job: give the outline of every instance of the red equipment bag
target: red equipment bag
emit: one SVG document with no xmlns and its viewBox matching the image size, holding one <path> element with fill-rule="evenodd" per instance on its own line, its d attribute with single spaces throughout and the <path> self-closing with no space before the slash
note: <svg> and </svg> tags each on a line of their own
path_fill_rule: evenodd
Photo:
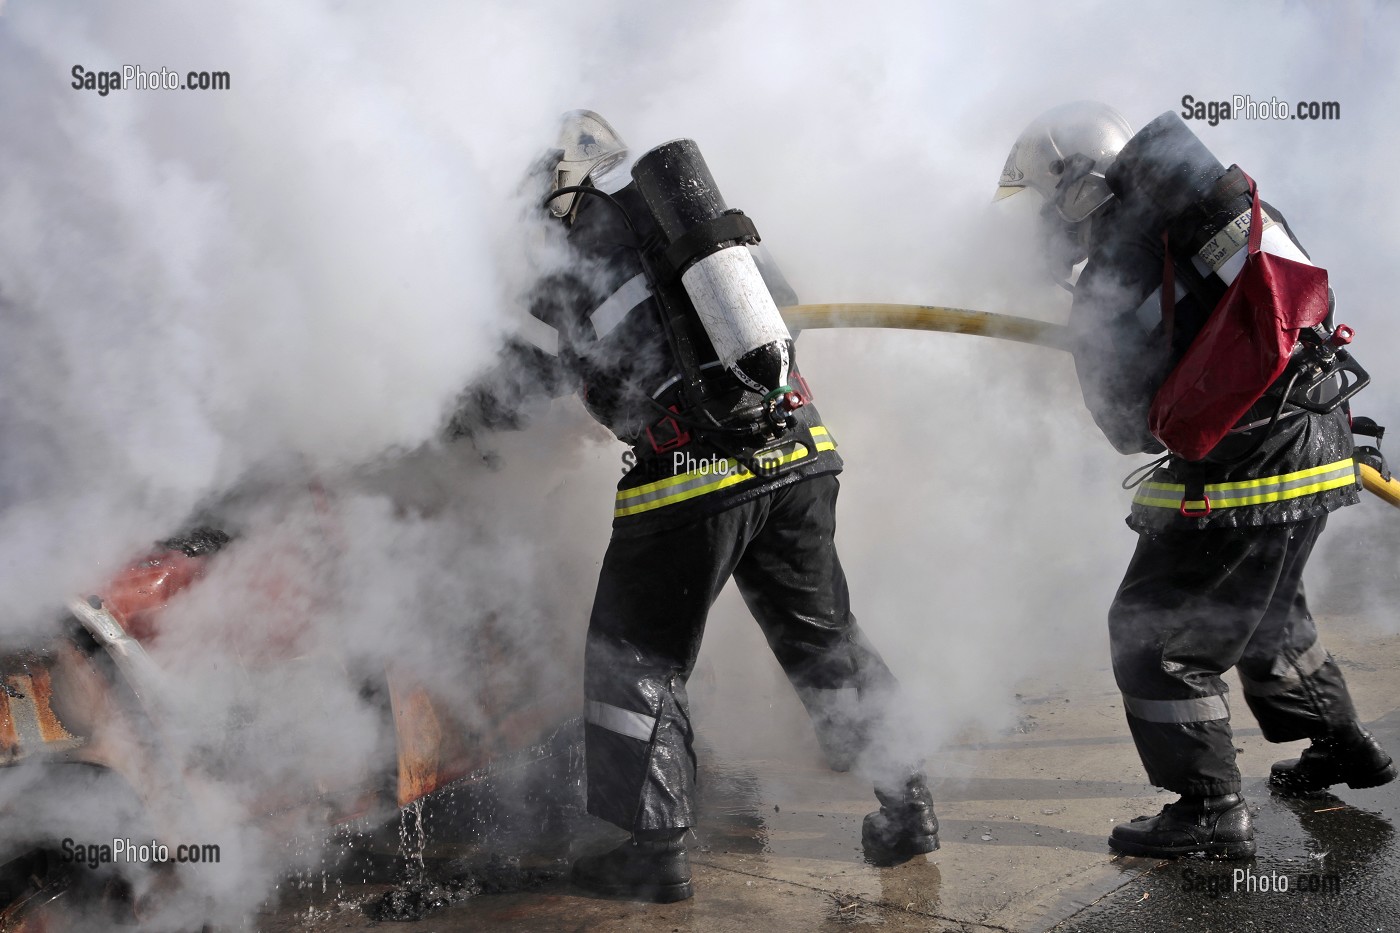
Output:
<svg viewBox="0 0 1400 933">
<path fill-rule="evenodd" d="M 1149 431 L 1174 454 L 1188 461 L 1202 460 L 1284 372 L 1301 330 L 1323 323 L 1329 311 L 1327 270 L 1260 251 L 1262 231 L 1259 200 L 1254 180 L 1246 176 L 1252 203 L 1246 260 L 1242 268 L 1182 358 L 1155 394 L 1149 413 Z M 1175 297 L 1170 250 L 1164 264 L 1163 313 L 1169 336 Z"/>
</svg>

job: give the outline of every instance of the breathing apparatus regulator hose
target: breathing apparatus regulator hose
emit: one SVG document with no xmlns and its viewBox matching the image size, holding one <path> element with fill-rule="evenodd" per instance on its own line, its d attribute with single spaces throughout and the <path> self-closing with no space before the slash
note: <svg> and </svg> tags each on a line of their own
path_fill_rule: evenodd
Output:
<svg viewBox="0 0 1400 933">
<path fill-rule="evenodd" d="M 907 329 L 969 334 L 1009 340 L 1063 350 L 1069 350 L 1068 328 L 1063 325 L 1015 316 L 938 306 L 872 303 L 843 303 L 789 306 L 779 309 L 792 331 L 851 327 Z M 1400 508 L 1400 478 L 1386 478 L 1370 464 L 1357 463 L 1364 488 L 1391 506 Z"/>
</svg>

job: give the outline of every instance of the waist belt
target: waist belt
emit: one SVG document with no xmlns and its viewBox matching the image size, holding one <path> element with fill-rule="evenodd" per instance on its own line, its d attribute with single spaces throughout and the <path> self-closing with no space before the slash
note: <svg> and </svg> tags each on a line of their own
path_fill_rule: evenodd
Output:
<svg viewBox="0 0 1400 933">
<path fill-rule="evenodd" d="M 1134 505 L 1179 510 L 1200 514 L 1220 509 L 1280 502 L 1357 484 L 1356 460 L 1348 458 L 1335 462 L 1285 474 L 1240 481 L 1204 485 L 1203 498 L 1186 499 L 1186 485 L 1147 481 L 1139 486 L 1133 501 Z"/>
<path fill-rule="evenodd" d="M 614 518 L 620 518 L 673 505 L 724 490 L 759 477 L 734 458 L 708 457 L 686 461 L 687 470 L 661 480 L 617 491 Z M 815 425 L 809 429 L 812 446 L 800 441 L 790 442 L 775 450 L 755 455 L 758 463 L 775 469 L 805 459 L 823 451 L 834 450 L 837 446 L 825 426 Z"/>
</svg>

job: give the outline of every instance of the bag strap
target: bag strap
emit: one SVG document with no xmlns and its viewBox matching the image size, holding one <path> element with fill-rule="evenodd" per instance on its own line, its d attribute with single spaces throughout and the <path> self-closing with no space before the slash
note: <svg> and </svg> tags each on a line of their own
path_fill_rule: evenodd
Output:
<svg viewBox="0 0 1400 933">
<path fill-rule="evenodd" d="M 1160 292 L 1160 302 L 1161 318 L 1164 325 L 1168 346 L 1171 346 L 1174 334 L 1175 282 L 1175 271 L 1169 244 L 1169 232 L 1165 229 L 1162 234 L 1162 241 L 1164 253 L 1162 280 Z"/>
<path fill-rule="evenodd" d="M 1261 246 L 1262 230 L 1260 205 L 1255 182 L 1247 173 L 1243 173 L 1248 184 L 1251 201 L 1251 216 L 1247 251 L 1251 255 L 1259 252 Z"/>
<path fill-rule="evenodd" d="M 1172 260 L 1169 243 L 1169 230 L 1163 230 L 1162 239 L 1164 255 L 1160 305 L 1161 309 L 1161 317 L 1169 345 L 1173 337 L 1175 300 L 1175 268 Z M 1251 202 L 1251 215 L 1247 247 L 1247 253 L 1251 255 L 1260 252 L 1262 235 L 1261 211 L 1256 184 L 1252 178 L 1241 169 L 1241 173 L 1247 183 Z"/>
</svg>

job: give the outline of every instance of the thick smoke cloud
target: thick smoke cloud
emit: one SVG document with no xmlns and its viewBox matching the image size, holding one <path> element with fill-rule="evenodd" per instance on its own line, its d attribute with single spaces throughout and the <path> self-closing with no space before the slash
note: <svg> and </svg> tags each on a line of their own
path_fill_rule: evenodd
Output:
<svg viewBox="0 0 1400 933">
<path fill-rule="evenodd" d="M 1359 331 L 1358 354 L 1378 378 L 1358 409 L 1400 423 L 1392 364 L 1400 355 L 1388 284 L 1400 194 L 1391 179 L 1400 12 L 1381 4 L 1238 6 L 1224 22 L 1217 5 L 826 3 L 415 3 L 96 4 L 11 0 L 0 17 L 0 560 L 7 641 L 45 630 L 66 595 L 92 586 L 211 499 L 256 487 L 233 511 L 244 533 L 206 585 L 170 611 L 176 627 L 155 652 L 172 672 L 169 693 L 188 712 L 173 741 L 194 762 L 231 751 L 209 745 L 224 723 L 243 721 L 241 769 L 208 778 L 211 820 L 229 824 L 269 786 L 353 773 L 385 754 L 389 741 L 359 693 L 360 679 L 389 660 L 411 667 L 476 717 L 471 687 L 456 676 L 483 625 L 505 627 L 519 675 L 576 691 L 583 632 L 622 451 L 569 400 L 542 407 L 525 433 L 481 440 L 504 467 L 491 471 L 473 448 L 424 449 L 451 402 L 515 327 L 547 233 L 528 221 L 520 183 L 564 109 L 596 108 L 639 150 L 680 135 L 698 140 L 729 203 L 747 211 L 803 300 L 929 302 L 1064 320 L 1069 302 L 1031 260 L 1032 194 L 989 208 L 994 180 L 1019 129 L 1041 110 L 1067 99 L 1103 99 L 1139 126 L 1191 96 L 1341 102 L 1340 121 L 1191 124 L 1223 162 L 1245 165 L 1334 281 L 1341 317 Z M 1118 479 L 1138 462 L 1115 455 L 1083 412 L 1069 359 L 1050 351 L 954 336 L 844 332 L 803 335 L 800 358 L 846 459 L 839 542 L 860 619 L 909 689 L 923 723 L 914 743 L 927 753 L 968 724 L 1002 724 L 1019 676 L 1106 663 L 1103 613 L 1133 544 Z M 1335 518 L 1322 587 L 1391 632 L 1400 622 L 1374 609 L 1397 591 L 1394 519 L 1370 501 Z M 731 684 L 775 675 L 737 598 L 717 606 L 704 664 Z M 76 91 L 69 86 L 74 67 L 229 71 L 230 91 Z M 250 831 L 238 845 L 246 871 L 213 892 L 231 915 L 255 905 L 282 866 L 276 839 Z M 274 678 L 248 652 L 272 636 L 297 639 L 295 655 L 335 659 Z M 291 566 L 308 582 L 293 617 L 257 582 Z M 716 702 L 698 726 L 712 737 L 739 730 Z M 329 521 L 304 491 L 313 476 L 332 492 Z"/>
</svg>

